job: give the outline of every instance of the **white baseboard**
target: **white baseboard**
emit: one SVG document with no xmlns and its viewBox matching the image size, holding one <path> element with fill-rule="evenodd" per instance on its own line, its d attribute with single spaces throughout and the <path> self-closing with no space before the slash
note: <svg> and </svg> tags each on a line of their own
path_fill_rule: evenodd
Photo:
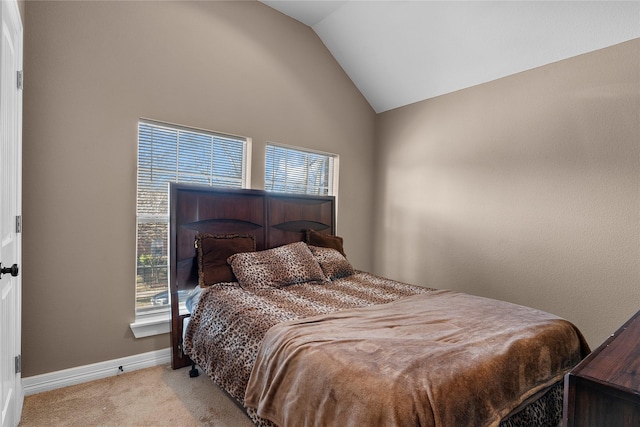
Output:
<svg viewBox="0 0 640 427">
<path fill-rule="evenodd" d="M 25 397 L 26 396 L 55 389 L 87 382 L 141 369 L 160 365 L 171 362 L 171 348 L 154 351 L 87 365 L 39 375 L 22 378 L 22 384 Z"/>
</svg>

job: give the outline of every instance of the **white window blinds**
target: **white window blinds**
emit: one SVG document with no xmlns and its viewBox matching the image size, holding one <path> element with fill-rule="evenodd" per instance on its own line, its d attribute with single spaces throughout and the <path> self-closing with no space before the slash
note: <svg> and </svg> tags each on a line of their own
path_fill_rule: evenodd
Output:
<svg viewBox="0 0 640 427">
<path fill-rule="evenodd" d="M 331 154 L 314 152 L 276 145 L 268 144 L 266 148 L 265 181 L 265 189 L 269 191 L 321 195 L 335 195 L 334 179 L 336 156 Z"/>
<path fill-rule="evenodd" d="M 164 126 L 143 122 L 139 123 L 138 158 L 138 215 L 168 215 L 168 203 L 167 182 L 175 182 L 201 184 L 241 188 L 245 186 L 245 139 L 181 128 Z"/>
</svg>

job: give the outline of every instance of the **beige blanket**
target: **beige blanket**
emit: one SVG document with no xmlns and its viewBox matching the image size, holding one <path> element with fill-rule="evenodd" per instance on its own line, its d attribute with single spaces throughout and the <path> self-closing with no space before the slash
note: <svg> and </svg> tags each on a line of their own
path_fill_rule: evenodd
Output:
<svg viewBox="0 0 640 427">
<path fill-rule="evenodd" d="M 257 409 L 258 415 L 282 426 L 340 425 L 349 426 L 497 426 L 502 418 L 530 396 L 560 379 L 590 351 L 580 333 L 572 324 L 548 313 L 508 303 L 450 291 L 435 291 L 380 305 L 280 323 L 269 330 L 260 349 L 246 391 L 245 406 Z"/>
</svg>

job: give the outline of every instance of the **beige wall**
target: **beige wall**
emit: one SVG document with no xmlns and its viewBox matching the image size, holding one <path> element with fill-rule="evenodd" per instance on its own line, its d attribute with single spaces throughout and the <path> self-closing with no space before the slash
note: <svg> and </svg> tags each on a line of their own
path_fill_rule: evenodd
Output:
<svg viewBox="0 0 640 427">
<path fill-rule="evenodd" d="M 265 141 L 271 141 L 333 152 L 340 156 L 339 230 L 354 266 L 370 270 L 371 221 L 360 213 L 370 211 L 373 203 L 371 181 L 375 114 L 311 29 L 257 2 L 30 2 L 26 4 L 24 117 L 23 368 L 24 377 L 169 347 L 168 335 L 136 340 L 128 327 L 134 318 L 136 160 L 138 118 L 143 117 L 251 137 L 253 142 L 252 187 L 263 188 Z"/>
<path fill-rule="evenodd" d="M 636 40 L 377 115 L 376 135 L 378 146 L 379 189 L 374 264 L 378 274 L 439 288 L 448 288 L 533 306 L 562 316 L 576 323 L 594 348 L 640 308 L 640 40 Z"/>
</svg>

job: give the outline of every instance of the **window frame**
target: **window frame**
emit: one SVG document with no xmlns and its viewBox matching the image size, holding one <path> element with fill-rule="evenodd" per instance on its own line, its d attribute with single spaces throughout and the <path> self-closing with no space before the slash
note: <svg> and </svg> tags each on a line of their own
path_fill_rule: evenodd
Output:
<svg viewBox="0 0 640 427">
<path fill-rule="evenodd" d="M 139 239 L 138 229 L 140 224 L 153 223 L 170 225 L 169 205 L 165 214 L 139 213 L 139 202 L 140 140 L 141 136 L 140 129 L 143 124 L 167 129 L 171 131 L 196 133 L 226 139 L 241 140 L 243 149 L 242 158 L 243 168 L 240 187 L 227 187 L 231 188 L 249 188 L 251 180 L 251 164 L 252 138 L 198 128 L 143 118 L 137 120 L 137 150 L 136 173 L 136 226 L 135 241 L 136 253 L 134 287 L 135 291 L 134 304 L 135 321 L 129 325 L 136 338 L 166 333 L 170 332 L 170 304 L 142 309 L 138 308 L 138 286 L 137 279 L 138 275 Z M 193 183 L 189 181 L 179 181 L 178 167 L 181 158 L 176 154 L 175 162 L 176 168 L 176 180 L 167 180 L 167 195 L 170 182 L 178 182 Z M 166 290 L 170 296 L 168 277 L 169 273 L 169 238 L 167 229 L 166 239 L 167 247 L 167 285 Z M 210 158 L 214 159 L 214 154 L 212 150 Z M 180 144 L 178 138 L 175 143 Z"/>
</svg>

